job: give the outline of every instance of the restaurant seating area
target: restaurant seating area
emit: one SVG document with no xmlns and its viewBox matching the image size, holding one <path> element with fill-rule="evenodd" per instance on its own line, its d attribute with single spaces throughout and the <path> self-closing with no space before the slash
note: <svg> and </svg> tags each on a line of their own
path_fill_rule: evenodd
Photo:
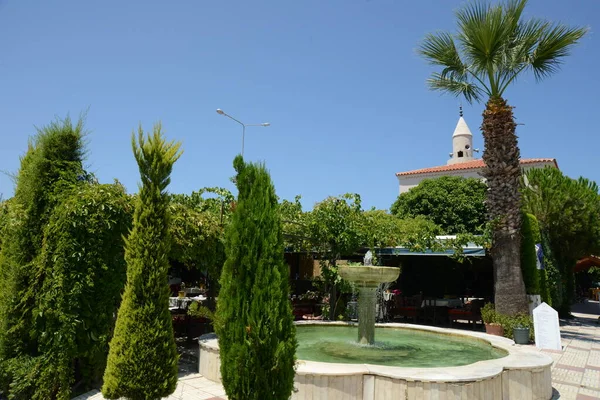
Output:
<svg viewBox="0 0 600 400">
<path fill-rule="evenodd" d="M 448 326 L 453 327 L 462 326 L 477 329 L 478 324 L 482 325 L 481 310 L 486 300 L 482 298 L 471 298 L 467 297 L 459 298 L 444 298 L 424 297 L 420 295 L 407 296 L 397 295 L 387 302 L 388 312 L 390 320 L 398 322 L 408 322 L 440 326 Z"/>
</svg>

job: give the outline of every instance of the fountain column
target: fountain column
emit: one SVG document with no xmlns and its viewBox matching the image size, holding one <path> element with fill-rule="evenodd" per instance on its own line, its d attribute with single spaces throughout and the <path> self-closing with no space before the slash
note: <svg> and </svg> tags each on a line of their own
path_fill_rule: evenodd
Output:
<svg viewBox="0 0 600 400">
<path fill-rule="evenodd" d="M 372 254 L 369 250 L 364 259 L 364 265 L 355 266 L 349 265 L 339 267 L 339 272 L 342 278 L 357 284 L 359 290 L 358 313 L 358 342 L 361 344 L 370 345 L 374 344 L 376 313 L 377 289 L 380 283 L 393 282 L 398 278 L 400 272 L 400 268 L 391 267 L 371 266 Z"/>
<path fill-rule="evenodd" d="M 377 285 L 359 285 L 358 318 L 358 342 L 361 344 L 370 345 L 374 344 L 375 328 L 376 315 Z"/>
</svg>

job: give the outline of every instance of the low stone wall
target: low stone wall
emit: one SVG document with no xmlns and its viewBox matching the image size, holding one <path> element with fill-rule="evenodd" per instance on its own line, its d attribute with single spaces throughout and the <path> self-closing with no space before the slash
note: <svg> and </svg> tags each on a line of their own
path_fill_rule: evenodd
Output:
<svg viewBox="0 0 600 400">
<path fill-rule="evenodd" d="M 552 396 L 551 372 L 552 358 L 529 346 L 518 346 L 511 340 L 482 333 L 404 324 L 387 324 L 378 326 L 421 330 L 446 334 L 466 336 L 486 340 L 496 347 L 506 350 L 509 354 L 501 359 L 487 360 L 464 366 L 437 368 L 409 368 L 362 364 L 343 364 L 316 362 L 299 360 L 297 364 L 294 393 L 291 398 L 295 400 L 323 399 L 334 400 L 375 400 L 458 399 L 464 400 L 489 399 L 549 400 Z M 220 381 L 220 361 L 217 341 L 214 335 L 205 335 L 200 340 L 200 350 L 199 373 L 214 381 Z"/>
</svg>

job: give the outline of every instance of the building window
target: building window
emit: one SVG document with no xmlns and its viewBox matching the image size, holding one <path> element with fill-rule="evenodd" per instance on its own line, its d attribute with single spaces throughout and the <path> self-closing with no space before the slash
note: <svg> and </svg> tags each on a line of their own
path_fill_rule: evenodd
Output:
<svg viewBox="0 0 600 400">
<path fill-rule="evenodd" d="M 457 156 L 457 157 L 461 158 L 463 157 L 463 153 L 462 151 L 458 151 Z"/>
</svg>

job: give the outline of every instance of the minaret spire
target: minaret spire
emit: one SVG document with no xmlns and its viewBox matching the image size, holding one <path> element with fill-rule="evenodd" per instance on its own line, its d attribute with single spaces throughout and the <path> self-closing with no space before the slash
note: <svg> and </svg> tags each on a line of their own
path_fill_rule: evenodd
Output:
<svg viewBox="0 0 600 400">
<path fill-rule="evenodd" d="M 448 164 L 456 164 L 466 162 L 473 160 L 473 136 L 463 117 L 463 112 L 462 103 L 459 106 L 459 119 L 453 134 L 452 139 L 453 150 L 448 161 Z"/>
</svg>

